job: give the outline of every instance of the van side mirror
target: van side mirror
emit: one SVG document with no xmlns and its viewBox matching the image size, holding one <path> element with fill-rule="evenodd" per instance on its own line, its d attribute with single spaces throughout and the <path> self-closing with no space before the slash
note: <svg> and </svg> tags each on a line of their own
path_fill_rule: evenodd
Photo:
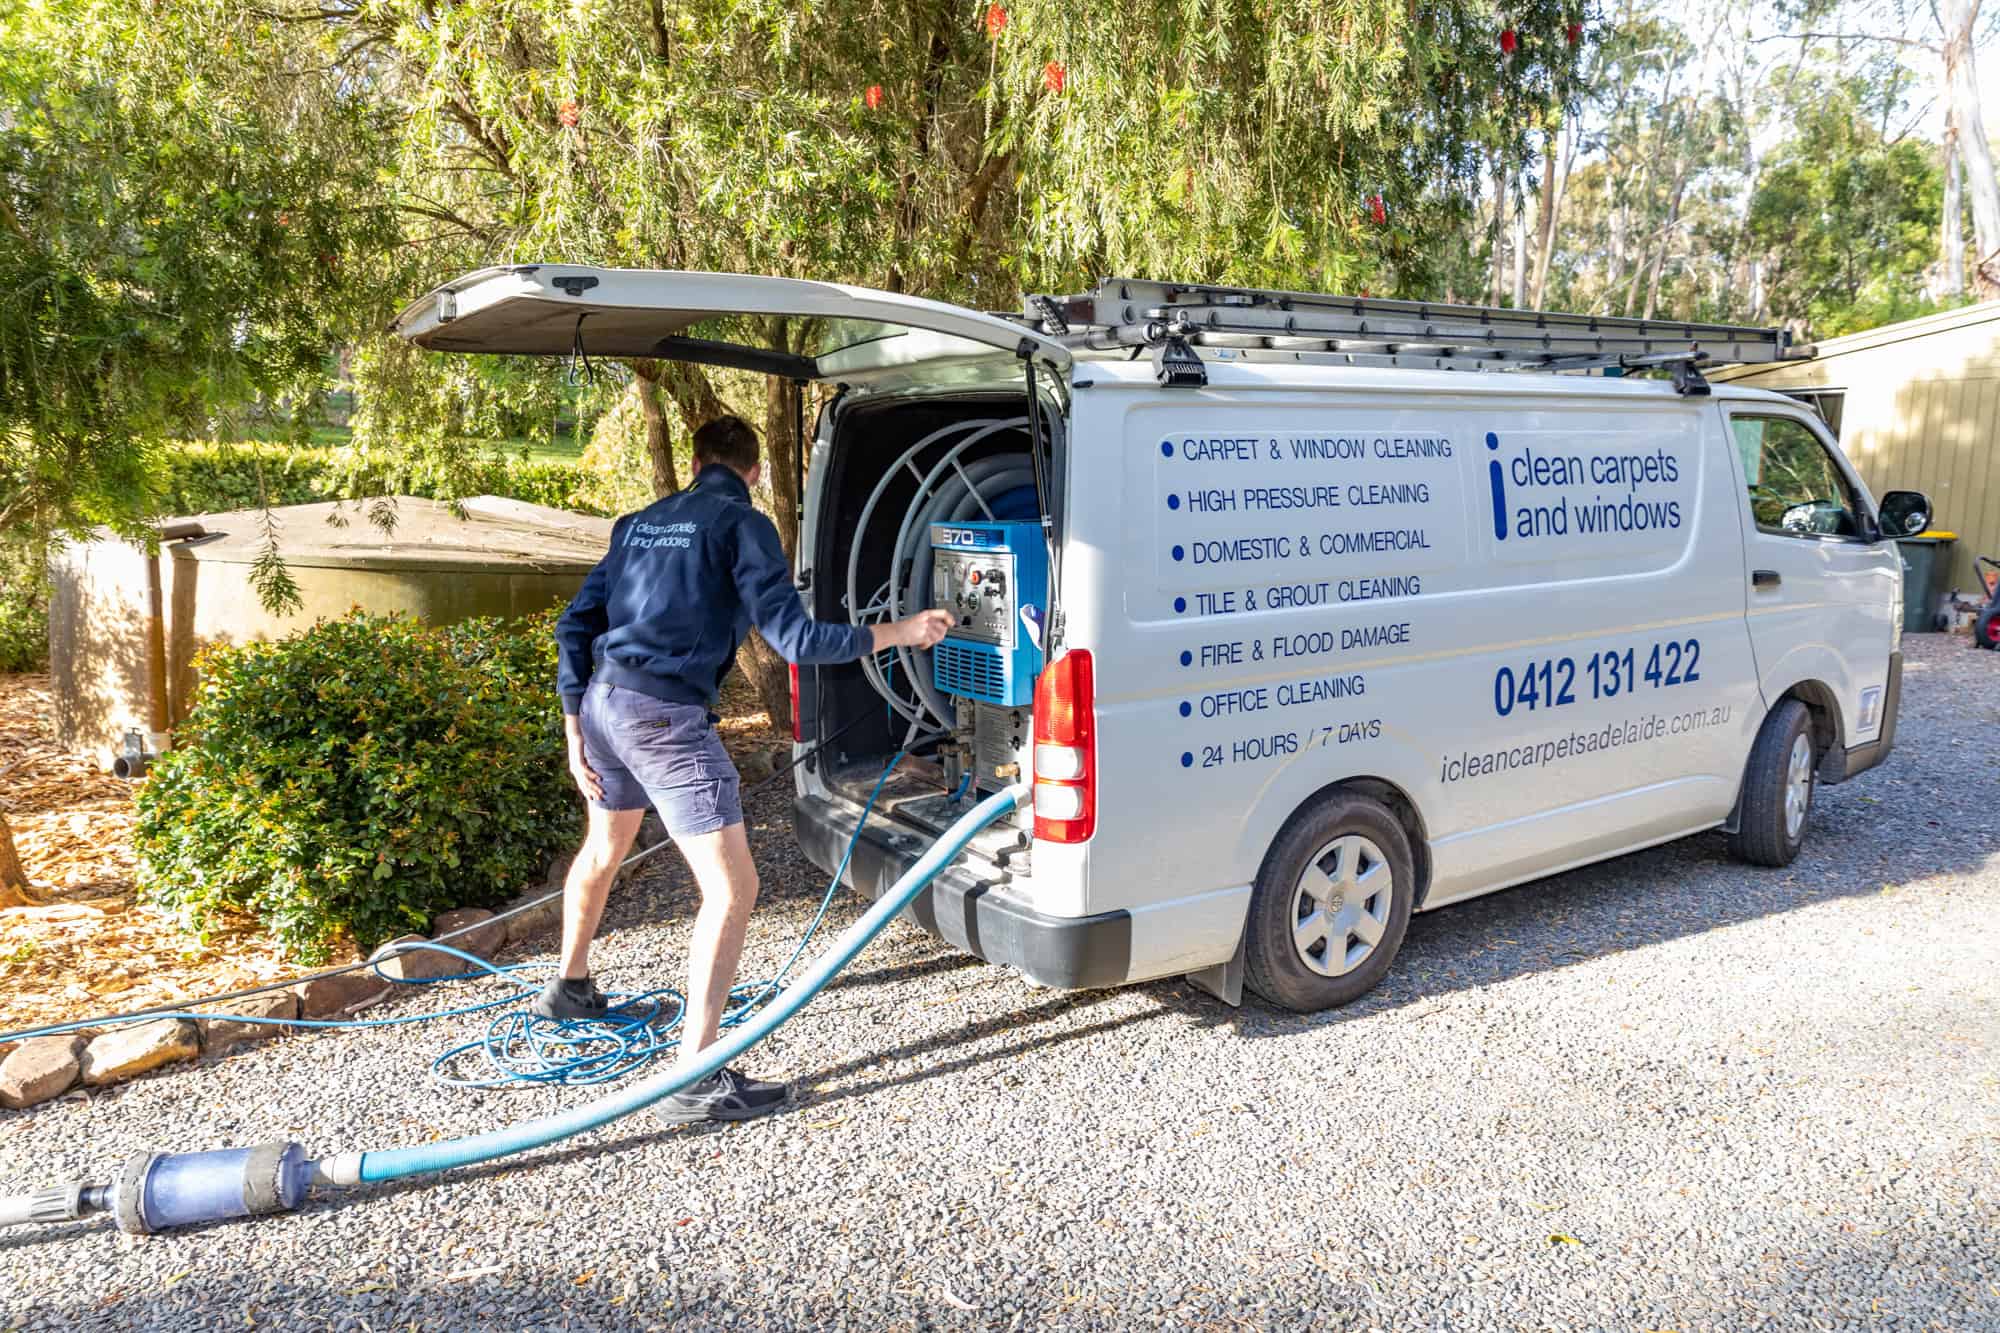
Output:
<svg viewBox="0 0 2000 1333">
<path fill-rule="evenodd" d="M 1921 492 L 1898 490 L 1886 493 L 1881 500 L 1878 511 L 1879 527 L 1884 538 L 1898 538 L 1915 536 L 1928 528 L 1932 516 L 1931 503 Z"/>
</svg>

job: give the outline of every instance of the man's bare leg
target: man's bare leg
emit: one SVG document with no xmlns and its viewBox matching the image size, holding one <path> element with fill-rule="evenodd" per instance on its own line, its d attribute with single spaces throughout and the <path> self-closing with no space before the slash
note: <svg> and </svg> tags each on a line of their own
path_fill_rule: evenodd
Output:
<svg viewBox="0 0 2000 1333">
<path fill-rule="evenodd" d="M 690 973 L 687 997 L 688 1006 L 679 1049 L 683 1064 L 715 1040 L 729 992 L 735 981 L 750 914 L 759 892 L 759 880 L 742 822 L 738 822 L 711 834 L 675 839 L 700 887 L 701 900 L 690 947 Z"/>
<path fill-rule="evenodd" d="M 617 871 L 634 840 L 644 816 L 645 810 L 613 811 L 589 806 L 586 839 L 574 860 L 565 880 L 560 974 L 563 978 L 580 979 L 589 976 L 588 953 Z"/>
</svg>

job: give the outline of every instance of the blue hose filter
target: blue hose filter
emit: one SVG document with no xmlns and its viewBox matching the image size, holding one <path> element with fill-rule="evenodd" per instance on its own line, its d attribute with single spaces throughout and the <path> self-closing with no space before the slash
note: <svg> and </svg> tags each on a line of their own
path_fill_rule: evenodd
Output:
<svg viewBox="0 0 2000 1333">
<path fill-rule="evenodd" d="M 977 833 L 1013 810 L 1029 794 L 1026 784 L 1016 784 L 980 802 L 959 819 L 793 983 L 776 995 L 756 1017 L 730 1031 L 690 1061 L 577 1108 L 510 1127 L 438 1143 L 337 1155 L 311 1164 L 312 1178 L 319 1183 L 345 1185 L 360 1182 L 382 1182 L 461 1167 L 542 1147 L 604 1125 L 646 1107 L 713 1074 L 765 1038 L 807 1004 L 953 861 Z"/>
<path fill-rule="evenodd" d="M 110 1206 L 120 1230 L 143 1235 L 167 1228 L 294 1209 L 303 1201 L 311 1181 L 311 1166 L 299 1144 L 279 1142 L 256 1147 L 173 1154 L 140 1154 L 127 1162 L 110 1194 Z"/>
</svg>

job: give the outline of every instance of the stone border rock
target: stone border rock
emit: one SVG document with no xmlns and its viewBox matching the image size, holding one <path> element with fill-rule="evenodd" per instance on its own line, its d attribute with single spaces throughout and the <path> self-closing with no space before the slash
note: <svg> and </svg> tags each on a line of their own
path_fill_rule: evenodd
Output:
<svg viewBox="0 0 2000 1333">
<path fill-rule="evenodd" d="M 93 1032 L 87 1031 L 0 1044 L 0 1108 L 23 1109 L 53 1100 L 78 1087 L 111 1087 L 150 1072 L 284 1034 L 290 1030 L 272 1024 L 212 1019 L 165 1018 Z M 304 980 L 288 987 L 206 1007 L 207 1012 L 268 1019 L 343 1019 L 384 1001 L 399 988 L 369 969 Z M 561 899 L 555 898 L 500 921 L 487 909 L 459 908 L 441 914 L 431 921 L 433 936 L 473 927 L 450 944 L 482 957 L 561 928 Z M 419 949 L 384 961 L 383 974 L 413 980 L 452 975 L 464 969 L 457 958 L 433 951 Z M 567 853 L 551 859 L 541 884 L 501 907 L 502 912 L 521 907 L 563 885 L 572 858 Z M 409 934 L 391 943 L 421 942 L 429 937 Z"/>
</svg>

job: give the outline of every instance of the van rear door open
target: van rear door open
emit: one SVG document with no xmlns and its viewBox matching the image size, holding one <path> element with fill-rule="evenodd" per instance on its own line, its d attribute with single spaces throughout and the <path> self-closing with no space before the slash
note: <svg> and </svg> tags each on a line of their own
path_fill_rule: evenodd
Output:
<svg viewBox="0 0 2000 1333">
<path fill-rule="evenodd" d="M 1024 347 L 1045 364 L 1066 372 L 1071 360 L 1069 349 L 1014 322 L 959 306 L 861 287 L 778 277 L 540 264 L 480 270 L 433 290 L 398 313 L 391 330 L 425 348 L 443 351 L 514 355 L 673 359 L 774 374 L 797 380 L 853 378 L 896 368 L 1019 353 Z M 775 350 L 749 334 L 748 320 L 777 317 L 813 320 L 804 351 Z"/>
</svg>

